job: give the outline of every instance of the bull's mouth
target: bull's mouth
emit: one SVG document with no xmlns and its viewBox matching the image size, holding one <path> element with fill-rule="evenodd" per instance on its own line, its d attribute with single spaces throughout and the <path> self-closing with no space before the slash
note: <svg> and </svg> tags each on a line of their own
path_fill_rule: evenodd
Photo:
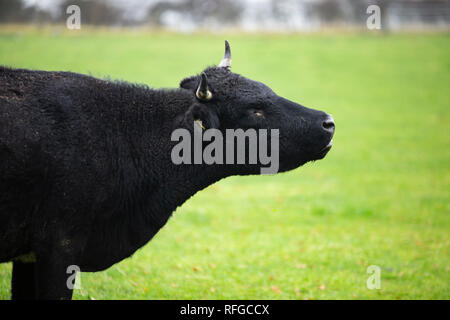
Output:
<svg viewBox="0 0 450 320">
<path fill-rule="evenodd" d="M 329 152 L 332 147 L 332 140 L 330 140 L 330 142 L 319 152 L 317 160 L 319 160 L 325 157 L 328 152 Z"/>
</svg>

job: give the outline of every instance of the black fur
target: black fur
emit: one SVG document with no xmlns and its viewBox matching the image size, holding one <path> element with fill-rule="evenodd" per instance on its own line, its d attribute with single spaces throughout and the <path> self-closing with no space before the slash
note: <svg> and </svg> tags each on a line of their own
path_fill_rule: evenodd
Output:
<svg viewBox="0 0 450 320">
<path fill-rule="evenodd" d="M 69 265 L 79 265 L 82 271 L 97 271 L 105 269 L 131 255 L 150 240 L 166 222 L 174 210 L 198 191 L 226 176 L 257 173 L 257 167 L 244 165 L 173 165 L 169 154 L 175 142 L 169 141 L 174 128 L 184 127 L 192 130 L 192 121 L 200 119 L 207 128 L 280 128 L 280 170 L 285 171 L 324 156 L 322 151 L 332 136 L 321 129 L 325 113 L 305 108 L 276 95 L 266 86 L 233 73 L 227 69 L 211 67 L 205 70 L 213 96 L 211 101 L 203 102 L 196 99 L 195 92 L 199 82 L 199 75 L 182 80 L 179 89 L 167 90 L 154 90 L 145 86 L 97 79 L 92 77 L 68 72 L 48 72 L 0 67 L 0 262 L 13 261 L 12 298 L 70 299 L 72 292 L 66 286 L 67 275 L 66 270 Z M 26 264 L 21 256 L 31 252 L 37 258 Z"/>
</svg>

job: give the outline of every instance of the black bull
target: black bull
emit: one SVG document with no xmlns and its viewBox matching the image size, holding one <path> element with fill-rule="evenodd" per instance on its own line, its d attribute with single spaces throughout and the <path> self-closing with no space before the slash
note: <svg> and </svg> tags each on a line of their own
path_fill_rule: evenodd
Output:
<svg viewBox="0 0 450 320">
<path fill-rule="evenodd" d="M 174 210 L 199 190 L 227 176 L 259 173 L 259 164 L 176 164 L 171 161 L 171 151 L 175 144 L 170 137 L 175 129 L 184 128 L 192 132 L 194 122 L 200 120 L 205 130 L 215 128 L 223 133 L 228 129 L 279 129 L 279 171 L 286 171 L 296 168 L 309 161 L 323 158 L 331 147 L 331 139 L 334 133 L 334 121 L 326 113 L 307 108 L 278 96 L 266 85 L 243 77 L 230 71 L 231 56 L 227 42 L 225 57 L 219 66 L 207 68 L 202 74 L 184 79 L 179 88 L 170 90 L 154 90 L 145 86 L 97 79 L 89 76 L 67 72 L 48 72 L 0 67 L 0 262 L 13 261 L 12 299 L 70 299 L 73 291 L 67 284 L 68 268 L 72 266 L 82 271 L 100 271 L 131 255 L 150 240 L 166 222 Z"/>
</svg>

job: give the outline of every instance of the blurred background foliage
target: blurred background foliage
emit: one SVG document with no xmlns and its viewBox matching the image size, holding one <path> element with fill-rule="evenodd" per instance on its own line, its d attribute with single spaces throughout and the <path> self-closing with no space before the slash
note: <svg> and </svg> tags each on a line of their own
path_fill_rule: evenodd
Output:
<svg viewBox="0 0 450 320">
<path fill-rule="evenodd" d="M 78 5 L 82 12 L 82 23 L 92 25 L 125 26 L 150 26 L 185 32 L 201 30 L 224 30 L 235 29 L 251 31 L 295 31 L 316 30 L 335 27 L 358 28 L 365 27 L 367 16 L 366 10 L 369 5 L 378 5 L 382 11 L 383 26 L 385 30 L 428 29 L 446 29 L 450 22 L 450 3 L 446 0 L 207 0 L 50 0 L 0 0 L 0 23 L 26 23 L 45 24 L 63 22 L 67 19 L 66 8 L 70 5 Z"/>
</svg>

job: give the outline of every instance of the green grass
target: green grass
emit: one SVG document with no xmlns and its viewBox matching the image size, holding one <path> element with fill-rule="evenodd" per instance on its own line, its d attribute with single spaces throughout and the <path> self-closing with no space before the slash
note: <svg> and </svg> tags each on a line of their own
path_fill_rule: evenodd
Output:
<svg viewBox="0 0 450 320">
<path fill-rule="evenodd" d="M 333 114 L 337 127 L 333 148 L 326 158 L 291 172 L 272 176 L 232 177 L 211 186 L 185 203 L 155 238 L 132 257 L 101 273 L 82 273 L 82 289 L 75 292 L 74 299 L 427 299 L 450 299 L 449 263 L 450 225 L 450 138 L 449 131 L 450 34 L 405 35 L 366 33 L 361 34 L 255 35 L 232 34 L 224 35 L 179 35 L 147 32 L 63 31 L 56 29 L 37 30 L 6 28 L 0 31 L 0 63 L 11 66 L 49 70 L 66 70 L 146 83 L 154 87 L 176 87 L 182 78 L 199 72 L 205 67 L 219 62 L 223 53 L 223 39 L 230 40 L 233 56 L 233 71 L 267 84 L 279 94 L 295 101 Z M 11 264 L 2 264 L 0 268 L 0 299 L 9 299 Z M 368 290 L 366 268 L 371 265 L 381 266 L 381 290 Z"/>
</svg>

